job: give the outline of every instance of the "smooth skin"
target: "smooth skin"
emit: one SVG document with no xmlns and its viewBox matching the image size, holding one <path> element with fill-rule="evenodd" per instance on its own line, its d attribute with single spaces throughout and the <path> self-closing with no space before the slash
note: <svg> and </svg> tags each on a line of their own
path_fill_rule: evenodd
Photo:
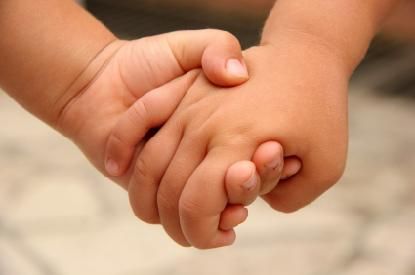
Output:
<svg viewBox="0 0 415 275">
<path fill-rule="evenodd" d="M 158 214 L 150 212 L 156 209 L 154 205 L 146 203 L 154 195 L 144 188 L 148 185 L 133 173 L 134 165 L 129 165 L 135 149 L 143 147 L 147 140 L 146 136 L 149 130 L 161 126 L 175 109 L 193 82 L 197 75 L 193 68 L 203 65 L 206 73 L 220 79 L 215 73 L 219 72 L 231 79 L 225 65 L 220 63 L 227 56 L 231 56 L 232 51 L 241 52 L 236 39 L 226 32 L 210 30 L 201 31 L 186 31 L 170 33 L 129 42 L 117 41 L 120 45 L 96 77 L 81 94 L 71 100 L 63 111 L 56 127 L 69 138 L 75 141 L 92 163 L 102 172 L 109 171 L 111 178 L 128 190 L 135 214 L 143 220 L 150 223 L 158 223 Z M 229 195 L 240 200 L 233 200 L 234 204 L 247 205 L 245 196 L 256 196 L 248 193 L 244 196 L 240 196 L 240 183 L 231 179 L 236 188 L 228 188 Z M 140 175 L 145 175 L 151 171 L 158 161 L 156 157 L 154 165 L 143 167 L 141 162 L 131 162 L 141 171 Z M 239 213 L 247 211 L 233 207 L 226 217 L 232 217 L 231 212 L 242 219 L 234 219 L 237 225 L 247 218 Z M 274 157 L 280 158 L 276 165 L 282 166 L 282 151 L 279 147 Z M 235 81 L 245 81 L 247 74 L 232 76 Z M 240 170 L 256 174 L 250 167 L 241 166 Z M 131 179 L 138 184 L 141 192 L 135 192 L 136 185 L 129 185 Z M 278 182 L 278 178 L 272 181 L 273 187 Z M 222 80 L 226 83 L 231 82 L 226 78 Z M 117 159 L 128 159 L 123 163 Z M 160 157 L 160 152 L 154 155 Z M 283 171 L 278 171 L 277 177 Z M 163 145 L 160 150 L 165 150 Z M 191 44 L 192 48 L 186 48 Z"/>
<path fill-rule="evenodd" d="M 258 145 L 267 140 L 277 140 L 284 149 L 284 157 L 299 157 L 303 166 L 300 172 L 295 176 L 283 181 L 263 197 L 274 209 L 284 212 L 293 212 L 310 203 L 335 183 L 343 173 L 347 152 L 347 89 L 351 74 L 364 55 L 371 40 L 397 1 L 388 0 L 354 1 L 313 1 L 312 5 L 306 0 L 281 0 L 276 3 L 265 28 L 261 45 L 244 52 L 251 79 L 243 85 L 228 90 L 211 86 L 201 72 L 173 115 L 157 134 L 148 141 L 139 155 L 135 172 L 137 181 L 134 197 L 139 197 L 141 193 L 151 193 L 157 201 L 157 212 L 166 231 L 176 242 L 201 248 L 221 247 L 233 243 L 235 236 L 234 230 L 222 230 L 217 227 L 218 223 L 225 227 L 220 215 L 228 204 L 228 197 L 223 187 L 225 179 L 229 179 L 227 169 L 239 160 L 249 161 Z M 146 186 L 154 189 L 144 191 L 141 186 Z"/>
<path fill-rule="evenodd" d="M 162 125 L 180 101 L 197 75 L 192 69 L 201 67 L 211 82 L 221 86 L 231 86 L 243 83 L 248 77 L 242 58 L 239 44 L 233 36 L 223 31 L 211 30 L 177 32 L 133 41 L 120 41 L 98 21 L 71 0 L 5 0 L 0 2 L 0 33 L 8 33 L 0 42 L 0 86 L 27 110 L 75 142 L 96 167 L 106 175 L 105 166 L 116 176 L 111 178 L 127 190 L 136 164 L 128 172 L 130 154 L 127 150 L 144 147 L 140 141 L 148 129 Z M 248 201 L 240 188 L 244 183 L 244 175 L 258 174 L 255 179 L 263 179 L 274 186 L 282 174 L 264 166 L 270 162 L 279 167 L 283 167 L 281 146 L 275 143 L 263 143 L 255 157 L 259 169 L 236 163 L 229 176 L 229 192 L 235 203 Z M 224 213 L 223 227 L 232 227 L 246 218 L 246 209 L 234 206 Z M 122 135 L 116 136 L 118 125 L 133 126 L 141 131 L 133 140 Z M 149 104 L 150 117 L 140 116 L 144 104 Z M 105 148 L 112 144 L 118 149 L 105 158 Z M 285 172 L 286 177 L 300 168 L 298 161 L 294 168 Z M 125 158 L 126 162 L 117 163 L 118 154 Z"/>
<path fill-rule="evenodd" d="M 246 161 L 262 159 L 254 150 L 262 148 L 260 143 L 272 140 L 283 143 L 285 157 L 296 156 L 301 158 L 303 168 L 298 175 L 277 186 L 266 199 L 275 209 L 291 212 L 307 204 L 329 187 L 341 173 L 344 162 L 344 113 L 348 77 L 364 55 L 370 41 L 398 0 L 347 0 L 331 1 L 279 0 L 273 10 L 266 26 L 262 43 L 265 48 L 249 51 L 246 56 L 255 55 L 262 64 L 255 60 L 246 63 L 253 71 L 252 79 L 238 90 L 226 90 L 227 97 L 235 99 L 232 105 L 224 96 L 223 90 L 212 86 L 199 71 L 182 70 L 180 74 L 149 87 L 148 92 L 161 88 L 162 82 L 177 92 L 192 87 L 169 122 L 143 146 L 139 145 L 136 151 L 137 159 L 131 167 L 131 182 L 117 176 L 117 181 L 130 184 L 146 173 L 155 181 L 149 185 L 159 189 L 149 195 L 149 202 L 155 200 L 160 220 L 170 235 L 181 244 L 205 248 L 230 244 L 233 240 L 232 230 L 218 232 L 218 223 L 228 229 L 237 221 L 221 222 L 218 213 L 224 209 L 233 196 L 226 196 L 224 179 L 231 180 L 233 163 L 240 161 L 243 169 L 251 167 Z M 88 157 L 102 171 L 111 158 L 105 160 L 105 137 L 109 137 L 118 121 L 129 108 L 134 93 L 129 92 L 130 97 L 110 96 L 106 102 L 106 92 L 96 94 L 97 102 L 112 104 L 114 97 L 117 103 L 113 106 L 82 101 L 87 90 L 98 83 L 102 70 L 123 46 L 103 25 L 69 0 L 5 0 L 0 2 L 0 32 L 9 35 L 0 41 L 0 85 L 24 107 L 38 117 L 70 137 L 85 151 Z M 163 158 L 152 171 L 144 171 L 141 167 L 148 167 L 148 152 L 153 150 L 158 140 L 175 127 L 184 132 L 158 142 L 169 149 L 161 154 Z M 201 188 L 209 186 L 206 195 L 218 196 L 210 201 L 219 205 L 202 205 L 200 218 L 192 219 L 197 205 L 209 196 L 200 198 L 204 191 L 195 192 L 195 179 L 202 179 Z M 301 189 L 314 163 L 326 164 L 333 151 L 337 153 L 322 173 L 312 172 L 317 181 L 310 181 L 305 190 Z M 245 94 L 251 94 L 246 87 L 258 92 L 262 97 L 254 96 L 255 102 L 269 98 L 261 108 L 252 109 Z M 313 65 L 295 69 L 289 66 L 292 59 L 298 64 L 297 55 L 304 52 L 309 53 L 303 60 L 310 60 Z M 197 141 L 194 152 L 181 161 L 179 157 L 187 155 L 189 142 L 200 133 L 210 134 Z M 301 90 L 316 91 L 321 109 L 315 110 L 315 97 L 294 96 Z M 278 111 L 273 108 L 283 103 L 271 101 L 269 97 L 290 92 L 283 100 L 289 100 Z M 320 133 L 300 120 L 324 122 Z M 219 98 L 227 103 L 219 109 L 218 102 L 208 107 L 202 104 Z M 94 124 L 89 116 L 100 109 L 104 120 L 96 119 Z M 223 122 L 209 118 L 211 113 L 223 113 Z M 95 137 L 103 149 L 98 151 L 88 136 Z M 188 116 L 192 109 L 187 103 L 192 101 L 195 120 L 191 123 Z M 294 102 L 297 110 L 295 121 L 292 109 L 283 109 Z M 306 77 L 299 79 L 291 76 L 308 76 L 310 74 L 320 81 L 316 83 Z M 75 117 L 80 122 L 67 127 L 65 122 Z M 238 152 L 228 149 L 241 144 L 247 145 Z M 289 70 L 279 70 L 278 58 Z M 89 124 L 90 131 L 81 131 L 83 124 Z M 207 221 L 209 226 L 200 231 L 196 230 Z M 294 124 L 304 125 L 304 129 L 292 129 Z M 241 117 L 232 117 L 230 110 L 238 112 Z M 340 118 L 337 125 L 331 124 L 334 117 Z M 303 139 L 299 139 L 297 131 L 304 131 Z M 249 135 L 234 139 L 246 130 Z M 263 171 L 262 166 L 255 162 L 257 171 Z M 208 69 L 204 67 L 207 77 L 212 81 Z M 114 172 L 124 166 L 116 163 Z M 262 128 L 267 121 L 270 126 L 268 130 Z M 200 128 L 201 125 L 212 125 L 211 120 L 215 122 L 213 126 Z M 243 92 L 238 100 L 235 91 Z M 243 121 L 249 110 L 251 117 Z M 339 142 L 330 147 L 319 146 Z M 199 160 L 207 151 L 206 160 Z M 328 108 L 337 104 L 343 108 Z M 271 43 L 277 50 L 268 49 Z M 219 64 L 227 64 L 228 57 Z M 286 141 L 286 137 L 293 137 L 292 141 Z M 222 154 L 229 150 L 228 158 Z M 170 181 L 173 174 L 179 177 Z M 321 77 L 323 71 L 330 74 Z M 276 118 L 281 125 L 275 125 Z M 326 66 L 333 70 L 325 71 Z M 314 134 L 321 139 L 309 136 Z M 265 110 L 269 111 L 265 119 Z M 213 168 L 213 173 L 207 174 Z"/>
<path fill-rule="evenodd" d="M 326 61 L 326 68 L 318 67 L 318 60 L 327 53 L 310 48 L 301 42 L 301 54 L 290 54 L 292 44 L 280 41 L 278 48 L 270 45 L 250 49 L 246 53 L 245 58 L 251 73 L 251 79 L 244 85 L 230 89 L 221 89 L 211 85 L 201 73 L 174 114 L 158 133 L 147 142 L 137 161 L 147 168 L 151 164 L 152 168 L 142 170 L 148 173 L 137 182 L 136 187 L 151 185 L 145 181 L 160 181 L 156 194 L 160 220 L 168 234 L 179 243 L 185 245 L 190 244 L 198 248 L 217 247 L 232 244 L 236 236 L 233 230 L 219 230 L 217 224 L 221 223 L 220 215 L 228 204 L 227 193 L 223 187 L 227 168 L 239 160 L 249 160 L 258 145 L 267 140 L 278 140 L 284 149 L 285 156 L 296 156 L 303 161 L 303 169 L 291 180 L 283 181 L 265 197 L 272 200 L 275 208 L 286 212 L 308 203 L 338 179 L 344 168 L 347 144 L 346 101 L 343 97 L 327 97 L 328 90 L 345 96 L 347 87 L 347 80 L 336 58 Z M 281 76 L 278 80 L 274 79 L 275 74 Z M 300 105 L 304 107 L 301 111 L 297 109 Z M 304 68 L 310 67 L 305 75 Z M 140 192 L 136 192 L 136 196 L 140 196 Z"/>
</svg>

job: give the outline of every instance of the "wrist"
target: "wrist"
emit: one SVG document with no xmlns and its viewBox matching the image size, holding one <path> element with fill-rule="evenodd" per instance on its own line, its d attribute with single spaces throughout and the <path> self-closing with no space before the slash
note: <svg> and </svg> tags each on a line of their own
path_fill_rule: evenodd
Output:
<svg viewBox="0 0 415 275">
<path fill-rule="evenodd" d="M 70 121 L 67 121 L 67 113 L 82 95 L 94 82 L 100 74 L 106 67 L 111 59 L 126 42 L 118 39 L 115 39 L 102 47 L 72 82 L 68 89 L 63 93 L 61 98 L 55 105 L 55 115 L 52 126 L 62 134 L 72 139 L 73 126 Z M 82 121 L 86 118 L 78 117 L 82 114 L 77 114 L 76 121 Z"/>
<path fill-rule="evenodd" d="M 274 7 L 264 29 L 262 43 L 269 44 L 273 44 L 280 43 L 281 39 L 294 39 L 294 41 L 303 41 L 325 48 L 338 58 L 344 65 L 350 75 L 365 55 L 371 41 L 379 29 L 381 24 L 397 1 L 395 0 L 374 0 L 362 1 L 358 0 L 322 1 L 314 1 L 313 4 L 305 0 L 279 0 Z"/>
<path fill-rule="evenodd" d="M 305 62 L 308 64 L 314 64 L 314 66 L 324 67 L 330 70 L 334 70 L 348 79 L 350 78 L 355 67 L 354 62 L 353 64 L 348 56 L 337 46 L 329 41 L 327 41 L 321 37 L 307 32 L 289 29 L 285 30 L 281 29 L 277 32 L 274 32 L 271 40 L 264 36 L 261 41 L 261 46 L 269 46 L 278 52 L 284 52 L 286 55 L 291 56 L 302 57 L 301 62 Z M 300 62 L 298 66 L 302 66 Z"/>
</svg>

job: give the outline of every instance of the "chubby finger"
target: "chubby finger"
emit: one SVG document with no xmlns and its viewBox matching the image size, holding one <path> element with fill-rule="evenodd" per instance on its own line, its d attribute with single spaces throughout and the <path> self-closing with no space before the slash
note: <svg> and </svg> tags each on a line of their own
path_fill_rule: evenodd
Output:
<svg viewBox="0 0 415 275">
<path fill-rule="evenodd" d="M 248 215 L 248 209 L 244 207 L 241 205 L 228 205 L 224 211 L 222 212 L 219 225 L 219 229 L 224 231 L 228 231 L 233 229 L 234 228 L 238 225 L 242 223 L 247 219 Z"/>
<path fill-rule="evenodd" d="M 158 212 L 160 217 L 160 221 L 167 234 L 175 241 L 182 246 L 188 246 L 189 243 L 183 233 L 180 220 L 179 203 L 182 192 L 190 175 L 203 159 L 205 155 L 205 148 L 203 145 L 206 138 L 193 133 L 186 138 L 183 138 L 176 152 L 164 174 L 159 186 L 157 194 L 157 200 Z"/>
<path fill-rule="evenodd" d="M 211 29 L 202 30 L 180 31 L 170 33 L 168 37 L 169 44 L 177 61 L 183 70 L 187 71 L 195 68 L 202 67 L 207 78 L 214 84 L 221 86 L 234 86 L 239 85 L 247 81 L 249 77 L 247 66 L 245 65 L 240 44 L 237 38 L 230 33 L 226 31 Z"/>
<path fill-rule="evenodd" d="M 283 180 L 285 180 L 294 176 L 298 173 L 299 173 L 302 167 L 302 163 L 300 159 L 294 156 L 289 156 L 291 157 L 285 157 L 284 160 L 284 166 L 282 170 L 280 179 Z"/>
<path fill-rule="evenodd" d="M 222 230 L 230 230 L 245 221 L 248 213 L 246 208 L 244 207 L 250 204 L 258 197 L 260 188 L 260 179 L 254 163 L 250 161 L 245 160 L 237 162 L 227 169 L 225 180 L 225 184 L 228 200 L 229 203 L 221 214 L 219 229 Z"/>
<path fill-rule="evenodd" d="M 128 187 L 129 200 L 134 214 L 140 219 L 148 223 L 155 224 L 160 222 L 157 203 L 157 194 L 160 182 L 164 173 L 173 157 L 182 136 L 181 130 L 175 125 L 170 124 L 165 126 L 153 137 L 146 143 L 143 149 L 138 156 L 135 162 L 134 169 Z"/>
<path fill-rule="evenodd" d="M 252 159 L 256 166 L 261 180 L 261 189 L 260 194 L 262 195 L 268 193 L 272 190 L 277 186 L 279 181 L 289 178 L 297 174 L 301 170 L 302 164 L 299 158 L 294 156 L 284 157 L 283 147 L 276 141 L 267 141 L 269 142 L 262 143 L 257 149 Z"/>
<path fill-rule="evenodd" d="M 229 202 L 231 204 L 237 204 L 246 206 L 250 204 L 256 199 L 259 194 L 260 188 L 261 187 L 258 173 L 254 163 L 250 161 L 244 160 L 238 162 L 234 164 L 227 170 L 225 178 L 225 184 Z"/>
<path fill-rule="evenodd" d="M 152 128 L 158 127 L 166 122 L 181 101 L 196 74 L 191 72 L 176 79 L 165 85 L 151 91 L 135 102 L 121 117 L 110 134 L 106 145 L 105 158 L 105 167 L 108 174 L 113 177 L 121 176 L 128 169 L 137 144 L 144 138 L 148 131 Z"/>
<path fill-rule="evenodd" d="M 236 236 L 234 230 L 220 230 L 219 226 L 220 222 L 221 214 L 226 208 L 228 204 L 228 200 L 226 190 L 224 184 L 227 169 L 238 160 L 245 159 L 253 153 L 246 149 L 252 146 L 245 143 L 237 142 L 229 145 L 216 147 L 210 150 L 204 160 L 195 170 L 188 180 L 180 198 L 179 205 L 180 220 L 183 233 L 190 244 L 200 249 L 212 248 L 231 245 L 234 241 Z"/>
<path fill-rule="evenodd" d="M 278 142 L 274 141 L 269 141 L 261 144 L 257 149 L 252 158 L 252 162 L 256 165 L 261 181 L 261 186 L 260 195 L 265 194 L 271 191 L 279 182 L 284 164 L 284 154 L 282 146 Z"/>
<path fill-rule="evenodd" d="M 268 141 L 260 145 L 255 152 L 251 161 L 239 161 L 231 166 L 228 170 L 226 176 L 225 181 L 229 202 L 233 204 L 249 205 L 260 195 L 267 194 L 276 187 L 280 179 L 286 179 L 293 176 L 299 172 L 301 168 L 301 161 L 295 157 L 291 157 L 283 158 L 283 148 L 277 141 Z M 229 212 L 225 217 L 222 213 L 222 220 L 228 219 L 232 220 L 231 214 Z"/>
<path fill-rule="evenodd" d="M 135 162 L 128 188 L 129 197 L 131 205 L 136 216 L 149 223 L 160 223 L 157 202 L 157 195 L 160 182 L 173 157 L 180 143 L 183 133 L 182 125 L 173 115 L 163 127 L 152 137 L 147 141 L 142 150 L 135 159 Z M 191 73 L 187 74 L 190 78 L 194 77 Z"/>
</svg>

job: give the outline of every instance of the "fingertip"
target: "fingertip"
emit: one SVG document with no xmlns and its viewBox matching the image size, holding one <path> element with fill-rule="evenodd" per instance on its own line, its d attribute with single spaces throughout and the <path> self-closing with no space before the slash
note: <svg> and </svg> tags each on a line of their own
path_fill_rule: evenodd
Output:
<svg viewBox="0 0 415 275">
<path fill-rule="evenodd" d="M 221 57 L 217 56 L 213 58 L 206 58 L 202 63 L 202 68 L 204 73 L 209 81 L 216 85 L 226 87 L 230 87 L 240 85 L 247 81 L 249 78 L 248 72 L 244 63 L 235 58 L 226 59 L 228 57 Z"/>
<path fill-rule="evenodd" d="M 241 187 L 245 188 L 246 189 L 250 189 L 253 187 L 253 183 L 254 183 L 252 179 L 255 173 L 256 168 L 254 163 L 250 162 L 252 161 L 243 160 L 236 163 L 229 167 L 228 171 L 226 175 L 226 185 L 232 190 L 236 187 L 240 188 Z"/>
<path fill-rule="evenodd" d="M 221 247 L 230 246 L 234 244 L 236 240 L 236 234 L 235 230 L 231 229 L 233 230 L 221 231 L 223 234 L 222 240 L 223 245 L 221 245 Z"/>
<path fill-rule="evenodd" d="M 207 78 L 214 84 L 227 87 L 240 85 L 249 79 L 249 73 L 243 57 L 241 48 L 237 39 L 232 36 L 225 35 L 225 40 L 220 40 L 211 44 L 205 51 L 202 58 L 202 68 Z"/>
<path fill-rule="evenodd" d="M 256 170 L 255 164 L 250 161 L 239 161 L 231 166 L 228 171 L 225 177 L 225 184 L 228 196 L 229 203 L 236 204 L 248 205 L 254 201 L 258 194 L 259 188 L 260 186 L 259 181 L 259 177 Z"/>
<path fill-rule="evenodd" d="M 282 172 L 281 179 L 283 179 L 284 180 L 294 176 L 298 173 L 299 173 L 302 167 L 302 163 L 300 159 L 296 157 L 286 157 L 284 161 L 284 166 Z"/>
<path fill-rule="evenodd" d="M 230 246 L 235 243 L 236 238 L 236 234 L 234 229 L 229 229 L 231 230 L 219 230 L 213 241 L 211 246 L 207 248 L 218 248 L 223 247 Z"/>
<path fill-rule="evenodd" d="M 222 213 L 219 225 L 219 229 L 224 231 L 233 229 L 234 228 L 244 222 L 245 222 L 248 216 L 248 209 L 244 207 L 241 205 L 229 205 Z"/>
<path fill-rule="evenodd" d="M 252 159 L 258 168 L 260 167 L 271 168 L 271 169 L 277 167 L 281 162 L 283 158 L 283 149 L 280 143 L 279 143 L 275 141 L 267 141 L 269 142 L 262 143 L 257 149 Z"/>
<path fill-rule="evenodd" d="M 282 146 L 276 141 L 269 141 L 259 145 L 252 158 L 252 160 L 255 164 L 257 168 L 261 183 L 261 187 L 260 194 L 262 195 L 267 193 L 274 189 L 278 183 L 280 179 L 282 173 L 282 169 L 284 165 L 284 161 L 283 156 L 284 154 Z"/>
<path fill-rule="evenodd" d="M 105 167 L 107 172 L 109 175 L 114 177 L 119 176 L 120 171 L 120 167 L 116 161 L 110 158 L 108 158 L 105 163 Z"/>
<path fill-rule="evenodd" d="M 235 79 L 237 81 L 246 81 L 249 77 L 248 69 L 247 68 L 245 62 L 235 58 L 232 58 L 227 60 L 226 65 L 226 70 L 229 75 L 231 79 Z"/>
<path fill-rule="evenodd" d="M 128 159 L 129 161 L 131 157 L 129 154 L 118 140 L 112 136 L 110 136 L 106 147 L 104 160 L 104 164 L 105 170 L 108 175 L 112 177 L 118 177 L 123 175 L 127 169 L 127 164 L 122 160 Z"/>
</svg>

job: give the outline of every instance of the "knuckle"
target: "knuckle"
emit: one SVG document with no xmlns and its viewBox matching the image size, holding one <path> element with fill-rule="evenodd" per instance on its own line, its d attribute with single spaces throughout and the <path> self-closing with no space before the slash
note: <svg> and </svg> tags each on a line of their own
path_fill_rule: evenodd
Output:
<svg viewBox="0 0 415 275">
<path fill-rule="evenodd" d="M 112 151 L 112 152 L 117 149 L 117 150 L 121 148 L 129 147 L 129 145 L 126 140 L 123 134 L 122 129 L 123 128 L 121 124 L 119 123 L 113 128 L 109 134 L 107 144 L 107 149 Z"/>
<path fill-rule="evenodd" d="M 140 193 L 144 190 L 151 190 L 158 187 L 154 176 L 150 174 L 149 170 L 147 168 L 146 162 L 142 159 L 138 159 L 135 166 L 135 170 L 131 180 L 129 184 L 129 193 L 130 203 L 133 211 L 136 216 L 140 219 L 147 223 L 154 224 L 159 224 L 159 218 L 158 211 L 156 205 L 156 197 L 151 193 L 146 196 L 154 196 L 153 200 L 146 199 L 145 201 L 139 201 L 140 196 L 139 191 Z"/>
<path fill-rule="evenodd" d="M 201 143 L 206 139 L 206 135 L 207 131 L 202 127 L 198 128 L 191 127 L 187 127 L 184 132 L 184 136 L 185 136 L 187 141 L 191 144 L 197 145 Z M 187 129 L 190 128 L 192 129 Z"/>
<path fill-rule="evenodd" d="M 175 212 L 178 206 L 177 205 L 173 199 L 172 193 L 168 190 L 162 189 L 157 193 L 157 203 L 159 210 L 160 210 L 166 213 L 171 213 Z"/>
<path fill-rule="evenodd" d="M 142 208 L 137 206 L 137 205 L 132 204 L 131 206 L 134 214 L 136 217 L 146 223 L 151 224 L 160 224 L 160 219 L 158 214 L 151 212 L 145 211 L 144 212 Z"/>
<path fill-rule="evenodd" d="M 143 205 L 142 202 L 138 201 L 136 198 L 135 194 L 131 192 L 129 192 L 130 205 L 134 215 L 139 219 L 149 224 L 159 224 L 160 222 L 158 212 L 156 208 L 152 206 Z"/>
<path fill-rule="evenodd" d="M 141 99 L 140 99 L 134 104 L 133 104 L 131 108 L 132 108 L 133 121 L 140 121 L 141 123 L 146 122 L 146 120 L 148 117 L 148 111 L 144 98 Z"/>
<path fill-rule="evenodd" d="M 191 198 L 187 197 L 182 197 L 179 201 L 179 211 L 180 215 L 186 218 L 199 217 L 202 213 L 202 206 L 198 202 Z"/>
<path fill-rule="evenodd" d="M 222 131 L 220 135 L 213 136 L 210 140 L 210 142 L 208 148 L 218 147 L 227 148 L 231 148 L 235 149 L 240 148 L 247 148 L 252 149 L 250 148 L 254 146 L 254 142 L 251 138 L 250 140 L 251 135 L 247 134 L 241 134 L 234 131 Z"/>
<path fill-rule="evenodd" d="M 175 240 L 176 243 L 181 246 L 187 248 L 193 246 L 190 244 L 186 241 L 179 241 Z"/>
<path fill-rule="evenodd" d="M 149 216 L 143 215 L 142 217 L 141 215 L 141 220 L 145 222 L 145 223 L 152 224 L 160 224 L 160 220 L 158 215 L 156 216 Z"/>
<path fill-rule="evenodd" d="M 149 165 L 148 167 L 147 162 L 144 158 L 140 157 L 139 157 L 136 162 L 134 172 L 134 176 L 137 181 L 140 181 L 140 185 L 142 181 L 146 181 L 151 180 L 151 177 L 149 171 Z"/>
</svg>

